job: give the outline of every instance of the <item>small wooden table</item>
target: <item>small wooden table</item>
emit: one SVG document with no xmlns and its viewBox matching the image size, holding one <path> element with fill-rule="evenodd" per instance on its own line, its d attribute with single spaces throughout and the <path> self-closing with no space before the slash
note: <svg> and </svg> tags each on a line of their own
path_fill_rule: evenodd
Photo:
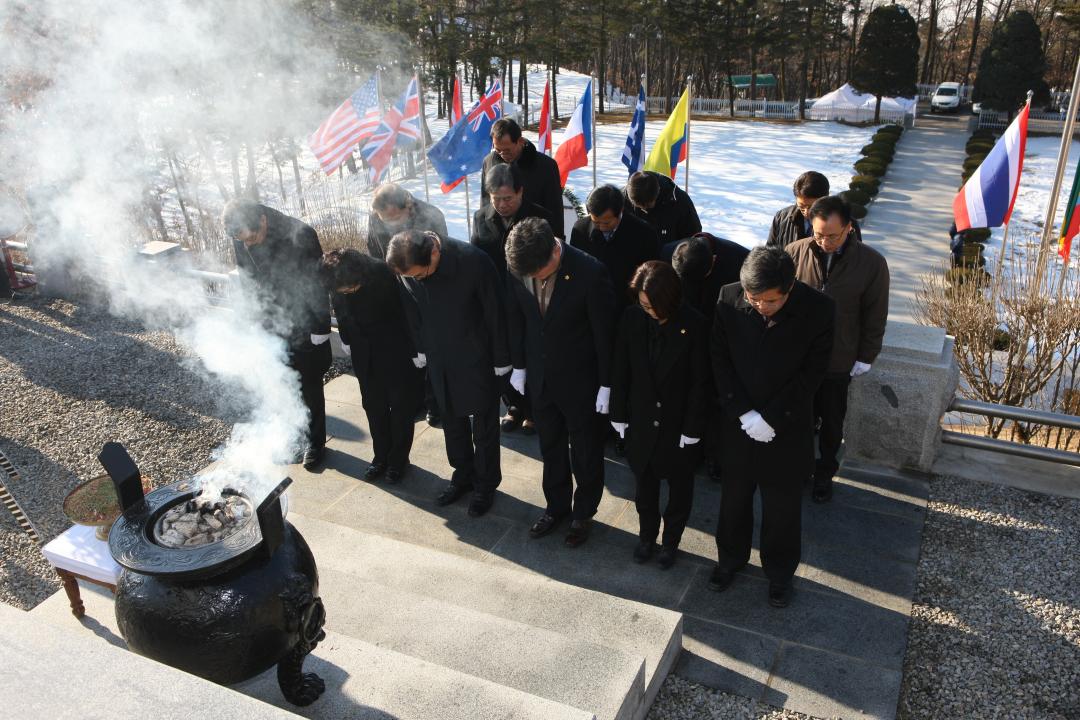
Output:
<svg viewBox="0 0 1080 720">
<path fill-rule="evenodd" d="M 43 554 L 53 566 L 62 582 L 74 616 L 79 619 L 85 615 L 85 609 L 81 598 L 78 580 L 84 580 L 107 588 L 114 593 L 122 569 L 112 557 L 107 543 L 95 538 L 95 527 L 74 525 L 43 547 Z"/>
</svg>

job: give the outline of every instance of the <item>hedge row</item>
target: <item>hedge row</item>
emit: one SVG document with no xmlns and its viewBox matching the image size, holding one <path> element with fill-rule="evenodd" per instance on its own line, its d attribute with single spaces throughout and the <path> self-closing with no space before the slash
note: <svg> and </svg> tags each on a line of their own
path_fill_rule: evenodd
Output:
<svg viewBox="0 0 1080 720">
<path fill-rule="evenodd" d="M 881 180 L 895 156 L 896 145 L 905 129 L 898 125 L 886 125 L 876 131 L 868 144 L 861 148 L 860 152 L 863 157 L 853 164 L 857 174 L 852 177 L 848 190 L 839 194 L 851 205 L 853 218 L 862 219 L 867 213 L 866 206 L 879 192 Z"/>
</svg>

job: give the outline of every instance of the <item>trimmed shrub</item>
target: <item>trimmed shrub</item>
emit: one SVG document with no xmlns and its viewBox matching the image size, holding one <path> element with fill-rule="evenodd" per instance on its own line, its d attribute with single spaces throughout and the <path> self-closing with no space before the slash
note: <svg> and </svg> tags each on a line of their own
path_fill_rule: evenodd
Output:
<svg viewBox="0 0 1080 720">
<path fill-rule="evenodd" d="M 983 138 L 988 139 L 992 142 L 994 141 L 995 135 L 994 131 L 988 128 L 981 128 L 975 130 L 971 135 L 971 139 L 979 138 Z"/>
<path fill-rule="evenodd" d="M 875 197 L 879 191 L 879 185 L 872 185 L 861 182 L 852 182 L 850 185 L 850 189 L 859 191 L 865 193 L 871 197 Z M 869 176 L 859 176 L 862 177 L 871 177 Z M 875 180 L 878 178 L 870 178 Z"/>
<path fill-rule="evenodd" d="M 993 141 L 976 138 L 968 141 L 965 147 L 965 151 L 968 155 L 978 152 L 987 153 L 992 149 L 995 143 Z"/>
<path fill-rule="evenodd" d="M 861 204 L 853 203 L 849 203 L 852 217 L 857 220 L 860 220 L 866 217 L 867 213 L 867 209 Z"/>
<path fill-rule="evenodd" d="M 889 133 L 883 133 L 879 132 L 872 135 L 871 142 L 875 142 L 887 143 L 892 146 L 896 145 L 899 139 L 899 136 Z"/>
<path fill-rule="evenodd" d="M 881 181 L 878 177 L 866 175 L 854 175 L 851 181 L 851 185 L 862 184 L 862 185 L 871 186 L 876 189 L 879 188 Z"/>
<path fill-rule="evenodd" d="M 972 243 L 984 243 L 989 240 L 992 231 L 988 228 L 972 228 L 963 232 L 963 240 L 965 244 Z"/>
<path fill-rule="evenodd" d="M 877 155 L 889 158 L 890 161 L 894 157 L 895 151 L 894 147 L 885 143 L 871 143 L 862 147 L 860 151 L 862 155 L 867 156 Z"/>
<path fill-rule="evenodd" d="M 974 154 L 967 157 L 962 165 L 965 172 L 972 172 L 979 167 L 986 158 L 986 154 Z"/>
<path fill-rule="evenodd" d="M 885 174 L 887 164 L 876 158 L 868 157 L 858 161 L 854 164 L 854 168 L 861 174 L 874 176 L 879 178 Z"/>
<path fill-rule="evenodd" d="M 897 136 L 901 135 L 905 129 L 902 126 L 894 124 L 887 124 L 878 128 L 877 133 L 893 134 Z"/>
<path fill-rule="evenodd" d="M 865 206 L 871 201 L 871 196 L 867 193 L 861 190 L 857 190 L 851 189 L 851 190 L 840 192 L 838 197 L 840 197 L 850 204 L 856 205 L 854 204 Z"/>
</svg>

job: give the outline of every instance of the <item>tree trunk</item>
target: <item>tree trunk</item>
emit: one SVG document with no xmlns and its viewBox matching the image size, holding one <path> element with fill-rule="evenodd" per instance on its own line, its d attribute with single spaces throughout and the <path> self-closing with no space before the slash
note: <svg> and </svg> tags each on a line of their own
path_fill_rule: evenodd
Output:
<svg viewBox="0 0 1080 720">
<path fill-rule="evenodd" d="M 290 154 L 297 194 L 299 202 L 299 207 L 302 215 L 306 213 L 306 204 L 303 193 L 300 172 L 295 147 L 290 142 Z"/>
<path fill-rule="evenodd" d="M 877 95 L 876 97 L 874 119 L 874 124 L 876 125 L 880 123 L 880 112 L 882 97 L 881 95 Z"/>
<path fill-rule="evenodd" d="M 926 84 L 931 82 L 930 75 L 936 43 L 935 38 L 937 30 L 937 0 L 930 0 L 930 14 L 928 23 L 927 42 L 926 52 L 924 58 L 922 73 L 922 82 Z"/>
<path fill-rule="evenodd" d="M 607 4 L 606 0 L 601 0 L 600 5 L 600 47 L 598 67 L 598 81 L 599 113 L 605 113 L 605 108 L 606 81 L 607 61 L 606 57 L 607 51 Z"/>
<path fill-rule="evenodd" d="M 805 121 L 805 106 L 808 94 L 810 41 L 813 21 L 813 4 L 808 4 L 806 12 L 806 24 L 802 39 L 803 43 L 803 51 L 799 74 L 800 76 L 799 99 L 799 118 Z"/>
<path fill-rule="evenodd" d="M 558 74 L 557 70 L 558 66 L 557 63 L 549 67 L 551 82 L 550 86 L 551 98 L 551 118 L 553 124 L 558 118 L 557 89 L 556 83 Z M 558 56 L 556 52 L 556 61 Z"/>
<path fill-rule="evenodd" d="M 854 60 L 856 52 L 861 4 L 861 0 L 852 0 L 852 12 L 853 22 L 848 56 L 847 71 L 847 77 L 849 81 L 853 74 Z"/>
<path fill-rule="evenodd" d="M 234 185 L 234 197 L 239 197 L 242 193 L 242 187 L 239 170 L 239 153 L 236 142 L 234 137 L 230 136 L 229 141 L 230 159 L 233 183 Z"/>
<path fill-rule="evenodd" d="M 979 39 L 979 33 L 983 8 L 983 0 L 976 0 L 975 12 L 972 29 L 971 44 L 966 62 L 964 76 L 964 83 L 970 85 L 972 81 L 971 78 L 971 71 Z"/>
<path fill-rule="evenodd" d="M 254 150 L 251 141 L 245 143 L 247 164 L 248 168 L 247 183 L 246 193 L 250 199 L 257 202 L 259 198 L 259 191 L 257 185 Z"/>
</svg>

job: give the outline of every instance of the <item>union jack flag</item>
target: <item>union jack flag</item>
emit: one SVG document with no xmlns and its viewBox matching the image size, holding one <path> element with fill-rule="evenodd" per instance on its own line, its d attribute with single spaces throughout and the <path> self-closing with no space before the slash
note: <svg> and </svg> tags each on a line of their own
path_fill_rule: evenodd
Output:
<svg viewBox="0 0 1080 720">
<path fill-rule="evenodd" d="M 379 183 L 386 172 L 395 147 L 409 146 L 419 142 L 423 136 L 420 121 L 420 103 L 418 89 L 418 78 L 414 75 L 401 98 L 387 112 L 375 132 L 361 150 L 361 154 L 369 166 L 372 183 Z"/>
<path fill-rule="evenodd" d="M 382 114 L 378 91 L 379 75 L 377 71 L 368 81 L 340 105 L 319 127 L 308 139 L 308 143 L 324 171 L 329 174 L 336 170 L 357 145 L 372 136 L 379 124 Z"/>
<path fill-rule="evenodd" d="M 502 94 L 501 81 L 495 80 L 488 92 L 471 108 L 467 116 L 467 120 L 475 133 L 486 122 L 493 122 L 501 116 L 502 110 Z"/>
</svg>

